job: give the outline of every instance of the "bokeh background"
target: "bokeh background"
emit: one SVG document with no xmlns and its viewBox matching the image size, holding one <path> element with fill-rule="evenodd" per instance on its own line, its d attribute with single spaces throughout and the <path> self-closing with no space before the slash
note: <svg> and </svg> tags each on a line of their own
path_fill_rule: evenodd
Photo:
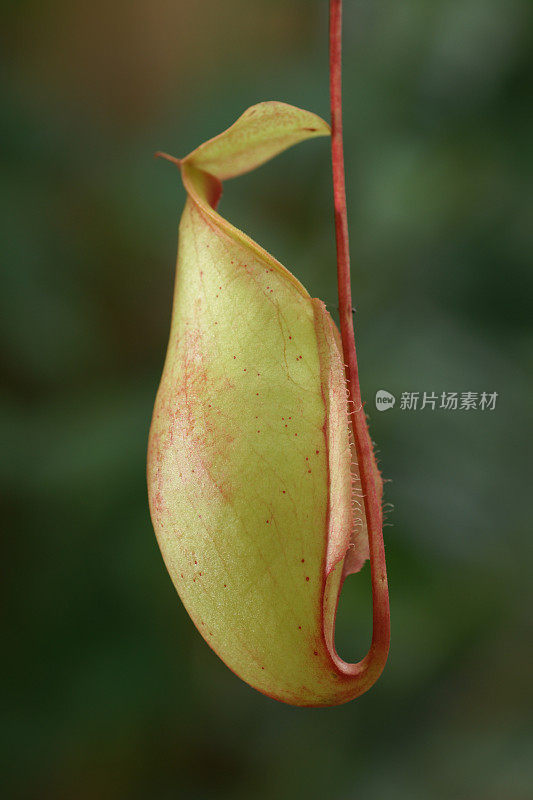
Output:
<svg viewBox="0 0 533 800">
<path fill-rule="evenodd" d="M 386 530 L 393 631 L 390 659 L 384 676 L 370 693 L 343 708 L 294 710 L 263 697 L 236 679 L 206 646 L 182 608 L 164 568 L 151 528 L 145 490 L 145 452 L 149 422 L 168 335 L 177 225 L 185 196 L 174 168 L 151 157 L 160 148 L 181 156 L 231 123 L 246 107 L 260 100 L 280 99 L 328 116 L 326 0 L 127 0 L 83 2 L 21 0 L 3 4 L 2 154 L 1 415 L 3 672 L 2 777 L 5 798 L 98 800 L 247 799 L 527 800 L 533 796 L 531 574 L 531 514 L 526 445 L 530 436 L 532 337 L 528 302 L 532 253 L 530 56 L 532 49 L 531 4 L 526 0 L 346 0 L 344 42 L 345 138 L 358 346 L 363 390 L 393 509 Z M 288 152 L 260 170 L 227 186 L 220 210 L 271 250 L 336 314 L 335 260 L 328 142 L 316 139 Z M 373 394 L 382 387 L 398 396 L 404 391 L 498 391 L 494 412 L 374 411 Z M 361 658 L 370 640 L 369 567 L 346 583 L 339 612 L 337 646 L 345 658 Z"/>
</svg>

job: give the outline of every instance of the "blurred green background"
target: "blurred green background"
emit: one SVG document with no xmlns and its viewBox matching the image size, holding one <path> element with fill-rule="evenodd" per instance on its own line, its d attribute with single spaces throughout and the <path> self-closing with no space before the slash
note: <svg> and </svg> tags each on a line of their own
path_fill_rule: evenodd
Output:
<svg viewBox="0 0 533 800">
<path fill-rule="evenodd" d="M 327 0 L 150 0 L 76 2 L 21 0 L 3 4 L 4 69 L 1 89 L 3 266 L 0 291 L 2 348 L 1 447 L 3 554 L 3 672 L 2 777 L 5 798 L 145 800 L 232 798 L 527 800 L 533 796 L 531 559 L 527 441 L 530 437 L 532 335 L 528 302 L 532 253 L 530 56 L 532 51 L 531 2 L 514 0 L 346 0 L 344 44 L 345 140 L 358 349 L 363 390 L 393 509 L 386 532 L 393 630 L 390 659 L 384 676 L 370 693 L 343 708 L 294 710 L 264 697 L 237 680 L 202 641 L 178 600 L 159 554 L 148 515 L 144 449 L 168 334 L 177 226 L 185 196 L 174 168 L 151 157 L 158 148 L 181 156 L 231 123 L 246 107 L 261 100 L 280 99 L 328 116 Z M 329 143 L 317 139 L 291 150 L 260 170 L 226 187 L 221 212 L 264 244 L 337 314 Z M 499 392 L 496 410 L 467 412 L 374 410 L 374 393 L 379 390 Z M 337 646 L 347 659 L 363 656 L 370 637 L 369 567 L 346 584 L 339 612 Z"/>
</svg>

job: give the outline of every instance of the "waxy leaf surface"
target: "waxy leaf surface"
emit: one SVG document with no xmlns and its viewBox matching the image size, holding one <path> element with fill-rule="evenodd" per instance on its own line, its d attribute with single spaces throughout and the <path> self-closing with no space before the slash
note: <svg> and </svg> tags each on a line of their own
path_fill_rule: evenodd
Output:
<svg viewBox="0 0 533 800">
<path fill-rule="evenodd" d="M 179 163 L 188 197 L 180 225 L 174 301 L 168 351 L 155 406 L 149 442 L 148 481 L 152 520 L 166 566 L 186 609 L 206 641 L 235 673 L 259 690 L 279 700 L 298 705 L 328 705 L 344 702 L 357 694 L 357 668 L 340 660 L 334 649 L 334 617 L 343 576 L 360 568 L 369 551 L 357 466 L 350 440 L 344 369 L 338 331 L 321 301 L 312 298 L 289 270 L 215 211 L 223 180 L 245 173 L 303 139 L 330 134 L 327 124 L 314 114 L 274 101 L 251 107 L 225 132 L 202 145 Z"/>
</svg>

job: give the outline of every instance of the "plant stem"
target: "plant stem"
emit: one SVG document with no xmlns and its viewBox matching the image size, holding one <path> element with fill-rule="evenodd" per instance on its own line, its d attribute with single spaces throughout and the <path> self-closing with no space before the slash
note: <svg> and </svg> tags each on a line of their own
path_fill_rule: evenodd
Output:
<svg viewBox="0 0 533 800">
<path fill-rule="evenodd" d="M 361 397 L 355 344 L 350 277 L 350 262 L 345 183 L 342 122 L 341 65 L 342 33 L 342 0 L 330 0 L 330 82 L 332 163 L 337 255 L 337 270 L 341 336 L 350 403 L 350 416 L 358 463 L 369 541 L 373 610 L 373 633 L 371 646 L 365 658 L 355 666 L 354 672 L 358 677 L 360 694 L 368 690 L 379 677 L 386 663 L 390 639 L 390 622 L 388 590 L 382 524 L 381 500 L 377 491 L 377 474 L 374 456 Z"/>
</svg>

